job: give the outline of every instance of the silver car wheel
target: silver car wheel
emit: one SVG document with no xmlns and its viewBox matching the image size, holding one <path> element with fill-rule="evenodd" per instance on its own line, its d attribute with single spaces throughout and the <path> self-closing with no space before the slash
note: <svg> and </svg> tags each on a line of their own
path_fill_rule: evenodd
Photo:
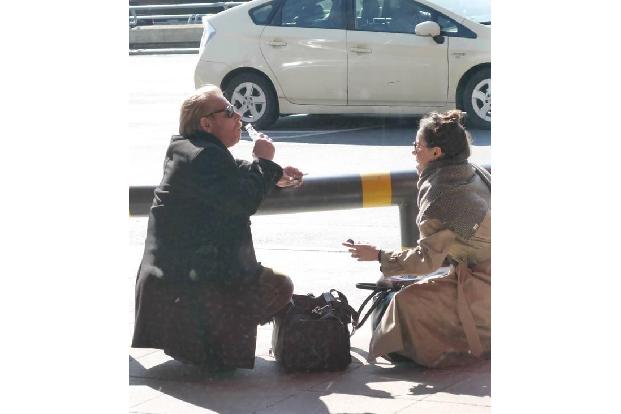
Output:
<svg viewBox="0 0 621 414">
<path fill-rule="evenodd" d="M 472 93 L 471 100 L 472 107 L 478 117 L 488 122 L 491 122 L 491 79 L 484 79 L 475 85 Z"/>
<path fill-rule="evenodd" d="M 230 103 L 236 107 L 238 113 L 240 113 L 242 121 L 246 123 L 251 123 L 255 122 L 263 116 L 266 110 L 266 95 L 262 88 L 256 84 L 251 82 L 244 82 L 236 86 L 231 96 Z"/>
</svg>

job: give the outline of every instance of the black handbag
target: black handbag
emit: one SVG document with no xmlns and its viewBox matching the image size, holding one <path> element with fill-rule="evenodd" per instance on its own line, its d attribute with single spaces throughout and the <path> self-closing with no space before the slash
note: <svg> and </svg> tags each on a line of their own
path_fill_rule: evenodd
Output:
<svg viewBox="0 0 621 414">
<path fill-rule="evenodd" d="M 362 311 L 370 300 L 372 305 L 361 320 L 355 319 L 353 322 L 353 329 L 352 334 L 361 327 L 371 315 L 372 330 L 375 330 L 387 308 L 389 303 L 397 292 L 403 288 L 408 286 L 416 281 L 422 278 L 418 277 L 410 278 L 396 279 L 383 283 L 357 283 L 356 287 L 360 289 L 373 290 L 363 302 L 356 313 L 358 317 L 362 315 Z M 402 277 L 407 277 L 407 274 Z"/>
<path fill-rule="evenodd" d="M 274 319 L 274 327 L 272 337 L 272 352 L 275 358 L 287 372 L 298 371 L 335 371 L 344 369 L 351 363 L 350 346 L 350 334 L 348 325 L 357 319 L 357 313 L 348 303 L 347 298 L 340 292 L 333 289 L 317 297 L 311 295 L 293 295 L 292 302 L 286 311 L 280 312 Z"/>
</svg>

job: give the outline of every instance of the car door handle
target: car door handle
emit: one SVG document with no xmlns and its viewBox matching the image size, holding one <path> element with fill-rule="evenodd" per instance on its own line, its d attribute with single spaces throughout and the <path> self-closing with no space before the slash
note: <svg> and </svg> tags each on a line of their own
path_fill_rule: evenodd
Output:
<svg viewBox="0 0 621 414">
<path fill-rule="evenodd" d="M 283 41 L 278 41 L 274 40 L 272 41 L 268 41 L 267 44 L 274 47 L 279 47 L 286 46 L 287 44 L 287 43 Z"/>
<path fill-rule="evenodd" d="M 353 47 L 349 49 L 351 50 L 349 51 L 356 53 L 370 53 L 373 51 L 369 48 Z"/>
</svg>

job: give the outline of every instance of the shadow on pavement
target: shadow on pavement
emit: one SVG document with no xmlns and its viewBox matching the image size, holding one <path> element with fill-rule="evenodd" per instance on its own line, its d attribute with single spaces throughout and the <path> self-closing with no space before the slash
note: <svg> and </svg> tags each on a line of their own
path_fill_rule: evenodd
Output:
<svg viewBox="0 0 621 414">
<path fill-rule="evenodd" d="M 418 383 L 409 389 L 409 395 L 422 396 L 427 396 L 441 392 L 445 392 L 453 394 L 476 396 L 477 397 L 490 396 L 489 377 L 489 359 L 460 367 L 441 369 L 429 369 L 412 362 L 400 362 L 394 365 L 371 364 L 372 372 L 384 374 L 392 380 L 401 380 Z M 368 355 L 368 351 L 352 346 L 351 351 L 359 354 L 366 359 Z M 458 381 L 453 383 L 449 378 L 454 378 Z"/>
<path fill-rule="evenodd" d="M 129 386 L 144 385 L 180 401 L 220 413 L 236 413 L 240 412 L 271 413 L 273 407 L 278 404 L 279 412 L 296 412 L 302 404 L 304 412 L 311 412 L 319 414 L 328 414 L 330 411 L 320 397 L 334 393 L 331 385 L 347 374 L 360 368 L 360 364 L 354 363 L 343 372 L 301 373 L 285 373 L 276 363 L 257 356 L 254 370 L 241 369 L 215 374 L 200 374 L 199 369 L 171 360 L 147 369 L 131 356 Z M 352 393 L 377 398 L 392 398 L 389 392 L 369 389 L 365 384 L 358 384 Z M 152 407 L 146 409 L 149 413 Z"/>
<path fill-rule="evenodd" d="M 391 400 L 409 398 L 413 401 L 439 393 L 478 396 L 489 396 L 489 362 L 478 366 L 446 370 L 430 370 L 412 363 L 363 365 L 354 361 L 344 372 L 308 373 L 286 373 L 273 361 L 257 356 L 254 370 L 238 370 L 216 374 L 202 374 L 196 369 L 173 360 L 169 360 L 147 369 L 130 356 L 130 385 L 143 385 L 179 401 L 221 413 L 246 412 L 265 413 L 274 412 L 295 412 L 303 407 L 304 412 L 327 414 L 331 412 L 321 398 L 332 394 L 361 396 Z M 155 404 L 164 404 L 171 407 L 178 403 L 164 400 L 160 397 L 146 402 L 147 406 L 138 405 L 135 409 L 152 412 Z M 352 347 L 353 352 L 366 357 L 366 351 Z"/>
<path fill-rule="evenodd" d="M 391 117 L 372 115 L 363 116 L 357 115 L 336 115 L 332 114 L 328 115 L 315 114 L 313 115 L 304 114 L 300 115 L 293 115 L 280 118 L 270 129 L 275 131 L 282 130 L 330 129 L 347 129 L 377 126 L 391 128 L 397 127 L 417 129 L 420 117 L 405 116 Z"/>
</svg>

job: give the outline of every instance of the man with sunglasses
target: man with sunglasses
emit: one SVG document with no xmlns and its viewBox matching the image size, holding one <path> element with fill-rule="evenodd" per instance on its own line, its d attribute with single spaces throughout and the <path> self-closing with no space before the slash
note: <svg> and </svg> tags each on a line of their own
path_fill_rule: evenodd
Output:
<svg viewBox="0 0 621 414">
<path fill-rule="evenodd" d="M 150 213 L 143 258 L 138 271 L 136 286 L 136 319 L 132 347 L 157 348 L 178 360 L 191 363 L 209 371 L 236 368 L 254 368 L 257 325 L 267 322 L 290 302 L 293 286 L 291 279 L 257 263 L 253 246 L 249 217 L 255 213 L 265 196 L 276 186 L 287 186 L 293 180 L 302 180 L 302 173 L 295 167 L 282 168 L 272 161 L 275 153 L 273 142 L 264 135 L 255 141 L 252 162 L 234 159 L 228 149 L 239 142 L 242 124 L 240 116 L 215 85 L 205 85 L 184 101 L 181 109 L 179 135 L 173 136 L 165 158 L 163 179 L 155 191 Z"/>
</svg>

